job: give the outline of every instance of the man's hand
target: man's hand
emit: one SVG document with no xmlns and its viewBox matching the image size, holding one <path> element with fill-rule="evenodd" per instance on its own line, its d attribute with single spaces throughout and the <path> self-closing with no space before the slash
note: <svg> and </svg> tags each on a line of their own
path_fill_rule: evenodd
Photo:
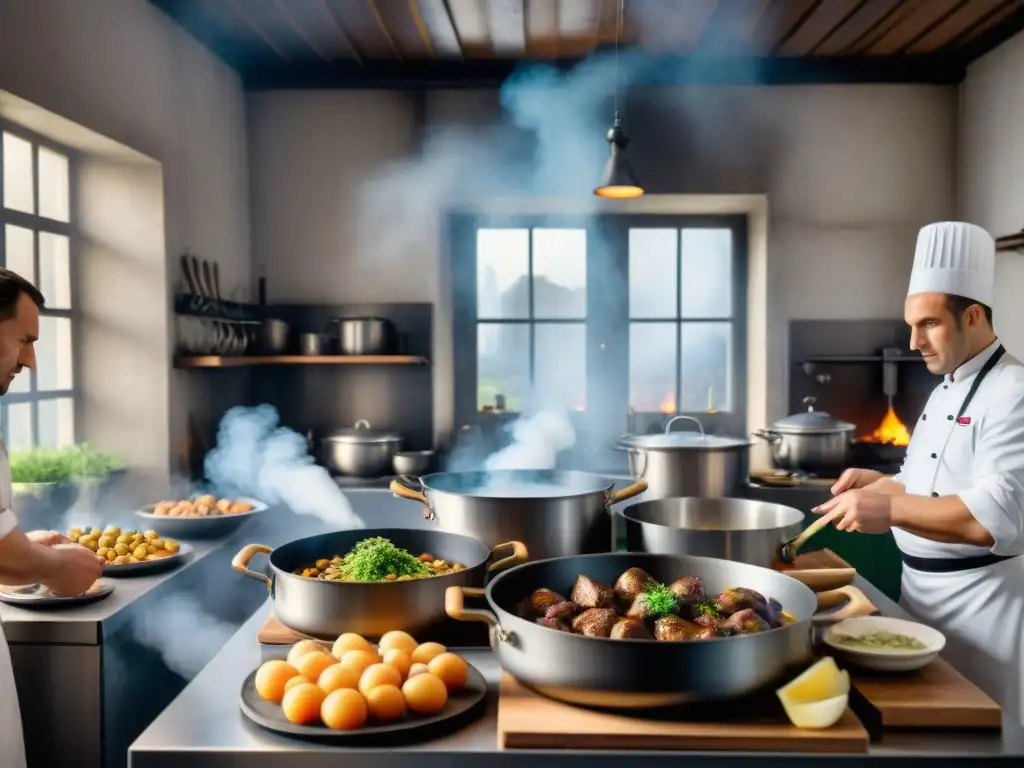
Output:
<svg viewBox="0 0 1024 768">
<path fill-rule="evenodd" d="M 47 575 L 40 580 L 57 596 L 75 596 L 85 593 L 102 574 L 102 559 L 86 547 L 76 544 L 63 543 L 54 545 L 50 549 L 52 556 L 51 567 L 47 569 Z"/>
<path fill-rule="evenodd" d="M 884 477 L 883 473 L 869 469 L 849 468 L 844 471 L 834 485 L 830 489 L 833 496 L 835 496 L 849 490 L 861 489 L 871 484 Z"/>
<path fill-rule="evenodd" d="M 855 489 L 842 492 L 823 504 L 813 509 L 815 513 L 823 515 L 823 520 L 827 523 L 832 523 L 837 530 L 877 534 L 888 532 L 892 526 L 892 509 L 893 497 L 887 494 L 859 489 Z"/>
<path fill-rule="evenodd" d="M 28 539 L 34 543 L 49 547 L 52 547 L 59 544 L 70 544 L 72 541 L 62 534 L 56 531 L 51 531 L 37 530 L 35 531 L 30 531 L 25 534 Z"/>
</svg>

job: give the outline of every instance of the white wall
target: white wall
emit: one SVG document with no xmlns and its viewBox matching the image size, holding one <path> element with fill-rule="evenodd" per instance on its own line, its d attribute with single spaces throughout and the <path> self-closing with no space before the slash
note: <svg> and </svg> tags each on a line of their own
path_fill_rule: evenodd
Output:
<svg viewBox="0 0 1024 768">
<path fill-rule="evenodd" d="M 117 444 L 132 446 L 130 460 L 157 480 L 168 478 L 168 457 L 181 453 L 188 413 L 209 408 L 193 374 L 171 370 L 169 313 L 170 283 L 177 279 L 177 256 L 187 246 L 220 262 L 222 287 L 229 292 L 237 286 L 246 298 L 251 288 L 244 97 L 237 76 L 188 34 L 144 0 L 6 0 L 0 3 L 0 88 L 131 148 L 162 164 L 166 265 L 158 284 L 139 286 L 133 278 L 118 282 L 116 270 L 107 270 L 108 279 L 94 290 L 105 290 L 109 301 L 117 302 L 120 291 L 152 290 L 149 300 L 163 310 L 148 314 L 143 327 L 131 327 L 131 318 L 124 317 L 123 344 L 107 328 L 105 356 L 125 356 L 140 343 L 150 353 L 134 362 L 147 368 L 146 386 L 138 380 L 124 382 L 123 396 L 134 401 L 125 407 L 121 438 L 110 438 L 110 425 L 98 432 Z"/>
<path fill-rule="evenodd" d="M 635 157 L 636 165 L 657 176 L 661 191 L 691 194 L 768 194 L 770 217 L 767 237 L 768 291 L 767 418 L 778 418 L 786 409 L 786 324 L 789 319 L 900 317 L 916 233 L 921 225 L 953 215 L 956 96 L 954 88 L 925 86 L 816 86 L 790 87 L 660 89 L 645 97 L 660 109 L 676 100 L 692 126 L 697 116 L 708 115 L 694 131 L 658 137 L 659 125 L 630 123 L 637 153 L 693 142 L 694 150 L 669 157 Z M 450 309 L 444 277 L 437 210 L 433 228 L 417 224 L 416 236 L 398 256 L 374 250 L 358 215 L 358 190 L 414 149 L 412 104 L 398 92 L 259 92 L 249 97 L 250 162 L 254 263 L 266 268 L 271 301 L 434 301 L 438 306 L 434 351 L 435 416 L 439 433 L 452 427 Z M 484 127 L 494 116 L 496 93 L 460 91 L 428 94 L 428 125 L 461 123 Z M 406 226 L 414 211 L 394 209 L 380 231 Z"/>
<path fill-rule="evenodd" d="M 1024 228 L 1024 35 L 1018 35 L 971 65 L 960 91 L 958 166 L 958 216 L 988 229 L 995 237 L 1011 234 Z M 1024 286 L 1024 255 L 1016 252 L 997 253 L 997 286 L 993 310 L 996 330 L 1010 351 L 1019 357 L 1024 356 L 1024 304 L 1019 296 Z"/>
</svg>

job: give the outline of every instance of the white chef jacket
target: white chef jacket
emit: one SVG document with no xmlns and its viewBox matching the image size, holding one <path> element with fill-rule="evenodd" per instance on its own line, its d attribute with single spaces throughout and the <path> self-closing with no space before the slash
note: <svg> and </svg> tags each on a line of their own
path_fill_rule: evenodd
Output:
<svg viewBox="0 0 1024 768">
<path fill-rule="evenodd" d="M 12 664 L 8 646 L 0 624 L 0 764 L 5 768 L 26 768 L 26 761 L 21 716 Z M 12 509 L 12 500 L 13 496 L 9 457 L 6 446 L 0 435 L 0 539 L 5 537 L 18 527 L 18 521 Z"/>
<path fill-rule="evenodd" d="M 991 554 L 1011 556 L 1024 554 L 1024 365 L 1006 353 L 986 376 L 960 421 L 956 417 L 978 373 L 1000 345 L 998 341 L 945 377 L 932 394 L 916 426 L 898 479 L 910 494 L 926 496 L 958 495 L 971 513 L 993 535 L 993 547 L 934 542 L 899 528 L 892 528 L 898 547 L 908 555 L 926 558 L 960 558 Z M 903 565 L 901 605 L 918 619 L 942 631 L 948 639 L 944 657 L 1010 713 L 1020 717 L 1024 711 L 1022 696 L 1022 643 L 1024 639 L 1024 556 L 990 565 L 951 573 L 927 573 Z"/>
</svg>

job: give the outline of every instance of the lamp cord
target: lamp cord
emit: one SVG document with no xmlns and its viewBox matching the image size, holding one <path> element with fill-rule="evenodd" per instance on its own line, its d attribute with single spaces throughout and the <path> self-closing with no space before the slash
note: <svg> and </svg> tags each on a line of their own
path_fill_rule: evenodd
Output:
<svg viewBox="0 0 1024 768">
<path fill-rule="evenodd" d="M 614 91 L 613 95 L 614 115 L 614 120 L 617 125 L 620 121 L 619 102 L 620 77 L 619 68 L 620 44 L 623 28 L 624 10 L 625 0 L 620 0 L 617 21 L 617 29 L 615 45 L 614 76 Z"/>
</svg>

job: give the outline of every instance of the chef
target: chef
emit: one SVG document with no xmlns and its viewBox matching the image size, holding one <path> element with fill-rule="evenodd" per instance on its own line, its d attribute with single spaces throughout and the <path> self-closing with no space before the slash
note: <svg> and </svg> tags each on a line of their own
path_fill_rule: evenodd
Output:
<svg viewBox="0 0 1024 768">
<path fill-rule="evenodd" d="M 910 348 L 920 352 L 930 372 L 943 376 L 917 421 L 901 472 L 891 479 L 871 470 L 848 469 L 832 488 L 833 498 L 816 509 L 839 530 L 880 533 L 892 530 L 903 560 L 901 605 L 917 619 L 942 631 L 948 639 L 944 656 L 1008 712 L 1022 716 L 1022 639 L 1024 635 L 1024 468 L 1024 366 L 1007 352 L 992 329 L 995 245 L 987 231 L 968 223 L 944 222 L 925 226 L 919 233 L 905 309 L 905 319 L 911 329 Z"/>
<path fill-rule="evenodd" d="M 46 584 L 55 594 L 70 595 L 81 594 L 89 588 L 101 574 L 101 560 L 87 548 L 72 543 L 59 534 L 45 531 L 21 532 L 12 508 L 12 491 L 10 465 L 7 449 L 0 438 L 0 584 Z M 35 367 L 34 345 L 39 333 L 39 308 L 44 304 L 42 294 L 29 282 L 9 270 L 0 268 L 0 395 L 6 394 L 16 375 L 26 367 Z M 26 761 L 20 711 L 9 650 L 4 635 L 0 629 L 0 765 L 4 768 L 25 768 Z"/>
</svg>

